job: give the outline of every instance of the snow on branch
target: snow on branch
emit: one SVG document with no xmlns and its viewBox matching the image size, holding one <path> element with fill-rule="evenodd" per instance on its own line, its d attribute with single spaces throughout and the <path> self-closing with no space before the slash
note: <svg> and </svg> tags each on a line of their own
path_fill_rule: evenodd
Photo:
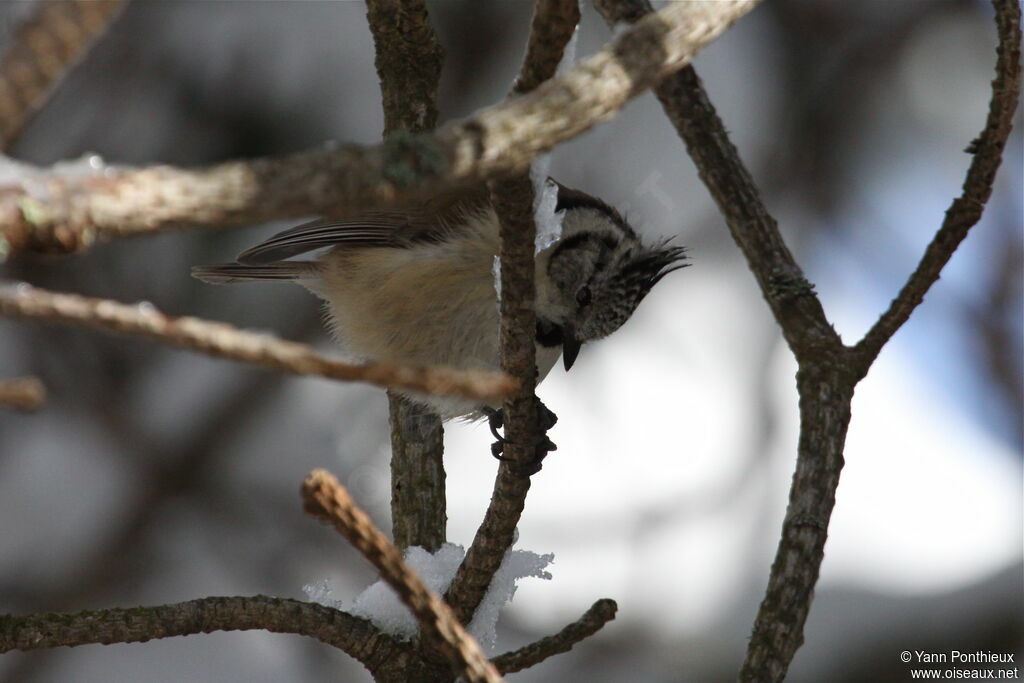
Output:
<svg viewBox="0 0 1024 683">
<path fill-rule="evenodd" d="M 431 133 L 398 132 L 376 147 L 348 145 L 322 148 L 283 157 L 229 162 L 206 168 L 186 169 L 164 166 L 136 169 L 111 169 L 89 176 L 62 177 L 40 172 L 27 181 L 0 187 L 0 258 L 22 250 L 73 252 L 97 240 L 174 228 L 228 226 L 342 211 L 429 195 L 443 189 L 526 168 L 534 157 L 610 118 L 624 104 L 688 62 L 701 49 L 757 4 L 758 0 L 725 0 L 718 2 L 672 3 L 641 21 L 596 54 L 524 96 L 509 99 Z"/>
<path fill-rule="evenodd" d="M 450 609 L 404 561 L 400 552 L 384 535 L 355 503 L 344 487 L 326 470 L 313 470 L 301 486 L 306 512 L 331 524 L 379 570 L 383 579 L 390 585 L 418 620 L 424 633 L 453 666 L 453 670 L 473 683 L 502 681 L 501 676 L 484 654 L 476 640 L 468 634 Z"/>
<path fill-rule="evenodd" d="M 513 379 L 499 373 L 385 364 L 352 365 L 318 353 L 308 345 L 280 339 L 268 334 L 244 331 L 227 324 L 190 317 L 175 317 L 164 314 L 148 303 L 130 305 L 108 300 L 52 292 L 21 283 L 17 284 L 0 284 L 0 315 L 18 318 L 68 323 L 147 338 L 209 355 L 301 375 L 314 375 L 337 380 L 364 382 L 384 387 L 489 400 L 500 399 L 516 387 Z"/>
</svg>

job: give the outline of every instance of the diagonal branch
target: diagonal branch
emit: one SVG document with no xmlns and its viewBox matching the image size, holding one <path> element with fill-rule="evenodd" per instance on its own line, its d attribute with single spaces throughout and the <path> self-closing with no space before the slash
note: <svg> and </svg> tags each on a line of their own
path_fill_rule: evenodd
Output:
<svg viewBox="0 0 1024 683">
<path fill-rule="evenodd" d="M 69 613 L 50 613 L 21 616 L 0 615 L 0 653 L 16 650 L 24 651 L 62 646 L 143 642 L 155 639 L 221 631 L 259 630 L 308 636 L 344 651 L 375 673 L 396 658 L 409 656 L 410 647 L 381 632 L 369 621 L 326 606 L 288 599 L 258 595 L 250 597 L 211 597 L 160 606 L 110 609 Z"/>
<path fill-rule="evenodd" d="M 48 0 L 40 3 L 31 16 L 15 29 L 8 48 L 0 61 L 0 150 L 8 149 L 31 118 L 43 105 L 54 88 L 116 19 L 128 0 Z"/>
<path fill-rule="evenodd" d="M 782 238 L 775 220 L 764 205 L 757 188 L 692 66 L 687 66 L 662 80 L 655 88 L 655 93 L 686 146 L 698 169 L 699 174 L 726 220 L 733 238 L 743 253 L 790 347 L 799 359 L 817 350 L 838 348 L 840 340 L 827 320 L 822 305 Z M 610 25 L 641 20 L 651 9 L 647 0 L 596 0 L 597 7 Z"/>
<path fill-rule="evenodd" d="M 475 639 L 466 632 L 448 606 L 423 583 L 422 579 L 405 564 L 399 551 L 354 502 L 346 491 L 331 474 L 323 470 L 313 470 L 303 483 L 302 494 L 306 512 L 330 523 L 364 555 L 380 572 L 382 577 L 417 618 L 423 631 L 449 661 L 455 672 L 464 676 L 469 681 L 494 683 L 503 679 L 483 653 Z"/>
<path fill-rule="evenodd" d="M 26 249 L 59 252 L 77 251 L 100 238 L 118 237 L 174 228 L 236 225 L 317 214 L 330 215 L 352 209 L 429 196 L 441 190 L 526 168 L 532 159 L 610 117 L 628 101 L 680 67 L 757 4 L 757 0 L 732 0 L 709 3 L 673 3 L 642 21 L 594 55 L 525 96 L 507 100 L 429 134 L 397 133 L 373 148 L 349 145 L 334 149 L 319 149 L 284 157 L 231 162 L 193 170 L 161 166 L 134 170 L 110 168 L 96 175 L 74 177 L 43 173 L 18 185 L 0 189 L 0 257 Z"/>
<path fill-rule="evenodd" d="M 70 323 L 117 333 L 140 336 L 212 356 L 248 363 L 269 369 L 303 375 L 315 375 L 337 380 L 366 382 L 380 386 L 438 394 L 465 396 L 484 399 L 501 398 L 515 387 L 514 380 L 500 374 L 439 368 L 383 364 L 353 365 L 320 354 L 307 345 L 279 339 L 267 334 L 244 331 L 227 324 L 190 317 L 172 317 L 159 312 L 150 304 L 127 305 L 112 301 L 51 292 L 23 284 L 0 284 L 0 315 L 20 318 Z"/>
<path fill-rule="evenodd" d="M 907 320 L 939 277 L 941 271 L 970 230 L 979 220 L 991 194 L 996 173 L 1001 163 L 1003 150 L 1011 132 L 1020 94 L 1020 45 L 1021 41 L 1020 6 L 1016 0 L 994 0 L 999 38 L 995 78 L 992 83 L 992 96 L 984 129 L 966 150 L 973 155 L 963 185 L 963 191 L 947 209 L 943 223 L 924 253 L 917 267 L 890 306 L 855 347 L 856 360 L 861 376 L 866 373 L 884 345 Z"/>
<path fill-rule="evenodd" d="M 539 469 L 538 443 L 545 438 L 537 422 L 538 401 L 535 395 L 536 379 L 535 250 L 534 191 L 527 172 L 490 182 L 491 200 L 500 223 L 500 324 L 502 369 L 520 382 L 518 391 L 505 402 L 505 446 L 488 509 L 471 545 L 446 594 L 446 598 L 462 622 L 469 622 L 514 540 L 515 530 L 523 512 L 532 474 Z M 578 0 L 538 0 L 526 57 L 512 92 L 535 86 L 554 75 L 579 18 Z"/>
<path fill-rule="evenodd" d="M 549 636 L 511 652 L 496 657 L 492 662 L 504 674 L 513 673 L 536 665 L 552 656 L 567 652 L 578 643 L 597 632 L 608 622 L 614 619 L 618 607 L 614 600 L 602 599 L 596 602 L 576 621 L 562 629 L 559 633 Z"/>
</svg>

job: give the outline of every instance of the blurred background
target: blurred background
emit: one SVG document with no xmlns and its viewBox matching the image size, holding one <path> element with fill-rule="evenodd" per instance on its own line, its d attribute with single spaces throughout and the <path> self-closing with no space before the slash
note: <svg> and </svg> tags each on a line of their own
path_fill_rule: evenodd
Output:
<svg viewBox="0 0 1024 683">
<path fill-rule="evenodd" d="M 797 447 L 795 365 L 750 274 L 659 104 L 647 93 L 608 123 L 555 150 L 552 175 L 616 204 L 650 238 L 673 235 L 690 247 L 693 266 L 664 280 L 619 333 L 584 349 L 570 375 L 555 369 L 538 392 L 561 419 L 551 435 L 559 447 L 533 482 L 517 547 L 555 555 L 551 582 L 525 578 L 499 626 L 499 652 L 559 630 L 601 596 L 618 600 L 620 616 L 595 637 L 512 681 L 734 681 L 776 547 Z M 51 396 L 38 414 L 0 413 L 0 613 L 168 603 L 209 595 L 267 594 L 303 598 L 302 585 L 329 579 L 334 598 L 350 601 L 375 575 L 342 538 L 301 514 L 297 485 L 314 466 L 335 471 L 382 527 L 389 527 L 389 443 L 385 395 L 375 388 L 278 375 L 102 333 L 0 319 L 0 377 L 38 375 Z M 789 681 L 908 681 L 901 650 L 1014 652 L 1024 660 L 1024 597 L 1022 561 L 1022 168 L 1020 115 L 987 211 L 926 299 L 858 387 L 841 485 L 815 602 Z M 988 2 L 777 0 L 763 5 L 700 55 L 696 67 L 834 325 L 848 343 L 859 339 L 906 280 L 961 185 L 969 159 L 963 150 L 982 128 L 994 69 L 995 28 Z M 331 140 L 375 143 L 383 125 L 363 2 L 179 2 L 133 2 L 8 151 L 16 159 L 42 165 L 98 154 L 108 164 L 199 164 L 303 150 Z M 298 287 L 268 284 L 215 288 L 189 278 L 190 265 L 225 261 L 286 224 L 194 231 L 109 242 L 70 258 L 25 256 L 0 267 L 0 275 L 60 291 L 152 303 L 165 312 L 221 320 L 330 348 L 316 300 Z M 343 653 L 299 637 L 248 631 L 0 656 L 2 681 L 364 681 L 369 675 Z M 439 104 L 445 121 L 502 99 L 520 64 L 533 3 L 452 1 L 429 3 L 447 58 Z M 489 499 L 495 470 L 486 426 L 452 423 L 446 433 L 450 540 L 467 546 Z M 577 56 L 596 51 L 610 36 L 599 16 L 585 3 Z M 33 2 L 0 3 L 0 50 Z"/>
</svg>

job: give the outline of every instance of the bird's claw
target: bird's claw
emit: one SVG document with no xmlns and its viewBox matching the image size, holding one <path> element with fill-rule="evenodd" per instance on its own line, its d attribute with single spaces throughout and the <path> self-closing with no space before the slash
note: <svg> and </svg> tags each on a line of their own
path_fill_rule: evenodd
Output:
<svg viewBox="0 0 1024 683">
<path fill-rule="evenodd" d="M 548 437 L 546 432 L 557 423 L 557 416 L 551 411 L 538 399 L 536 403 L 537 409 L 537 423 L 541 433 L 534 447 L 534 458 L 521 466 L 523 474 L 530 476 L 541 469 L 543 460 L 549 452 L 557 450 L 557 446 Z M 511 463 L 512 459 L 504 456 L 504 448 L 507 441 L 499 431 L 504 425 L 504 409 L 483 408 L 483 412 L 487 417 L 490 430 L 496 440 L 491 446 L 492 456 L 500 461 Z"/>
</svg>

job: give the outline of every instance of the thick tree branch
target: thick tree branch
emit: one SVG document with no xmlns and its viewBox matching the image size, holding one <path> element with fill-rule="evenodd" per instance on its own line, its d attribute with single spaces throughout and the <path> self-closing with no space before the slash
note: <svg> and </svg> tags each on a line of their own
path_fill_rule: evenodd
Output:
<svg viewBox="0 0 1024 683">
<path fill-rule="evenodd" d="M 381 86 L 385 123 L 385 137 L 399 130 L 418 132 L 432 130 L 436 125 L 438 113 L 436 98 L 442 71 L 444 52 L 433 29 L 425 3 L 421 0 L 367 0 L 367 17 L 374 41 L 376 56 L 375 64 Z"/>
<path fill-rule="evenodd" d="M 505 445 L 490 503 L 475 537 L 446 594 L 446 598 L 461 621 L 468 624 L 514 539 L 515 529 L 521 517 L 530 485 L 530 476 L 540 467 L 537 445 L 545 437 L 538 424 L 538 400 L 535 395 L 536 380 L 535 249 L 534 190 L 527 172 L 490 182 L 491 201 L 500 222 L 500 324 L 502 369 L 520 382 L 518 391 L 505 402 Z M 579 18 L 577 0 L 538 0 L 526 56 L 513 92 L 523 92 L 529 86 L 535 87 L 553 76 L 576 26 L 568 22 Z"/>
<path fill-rule="evenodd" d="M 42 407 L 46 399 L 46 391 L 45 386 L 38 378 L 32 377 L 0 380 L 0 407 L 5 407 L 27 412 L 33 412 Z"/>
<path fill-rule="evenodd" d="M 0 151 L 8 149 L 26 124 L 43 105 L 55 86 L 86 53 L 96 39 L 104 33 L 118 16 L 127 0 L 48 0 L 40 3 L 31 16 L 14 31 L 8 48 L 0 61 Z"/>
<path fill-rule="evenodd" d="M 369 621 L 326 606 L 287 599 L 258 595 L 250 597 L 212 597 L 159 606 L 60 613 L 33 614 L 24 616 L 0 615 L 0 653 L 15 650 L 31 650 L 64 646 L 142 642 L 155 639 L 218 631 L 263 630 L 308 636 L 345 651 L 374 673 L 395 658 L 408 656 L 410 647 L 381 632 Z"/>
<path fill-rule="evenodd" d="M 442 69 L 444 52 L 431 25 L 429 14 L 423 0 L 370 0 L 367 4 L 367 18 L 374 40 L 377 71 L 382 92 L 386 139 L 396 134 L 419 133 L 433 129 L 437 119 L 436 97 Z M 393 392 L 389 392 L 389 414 L 391 429 L 391 490 L 392 532 L 395 543 L 400 549 L 416 545 L 434 553 L 446 541 L 446 474 L 443 461 L 443 428 L 440 417 Z"/>
<path fill-rule="evenodd" d="M 534 157 L 610 118 L 625 103 L 689 61 L 695 53 L 757 4 L 757 0 L 735 0 L 705 3 L 673 3 L 645 19 L 596 54 L 526 96 L 514 98 L 447 125 L 434 134 L 394 134 L 379 146 L 314 150 L 286 157 L 230 162 L 207 168 L 188 170 L 163 166 L 136 170 L 127 169 L 83 177 L 61 177 L 44 173 L 19 185 L 0 189 L 0 257 L 23 249 L 68 252 L 83 248 L 95 240 L 174 228 L 236 225 L 317 214 L 330 215 L 357 208 L 431 195 L 446 188 L 525 168 Z"/>
<path fill-rule="evenodd" d="M 863 338 L 854 348 L 858 369 L 862 375 L 866 373 L 884 345 L 907 320 L 939 277 L 941 271 L 970 230 L 980 219 L 991 194 L 996 173 L 1001 163 L 1003 150 L 1011 132 L 1020 94 L 1020 74 L 1021 12 L 1018 0 L 994 0 L 999 37 L 995 78 L 992 82 L 992 95 L 985 127 L 967 149 L 972 159 L 964 181 L 962 194 L 954 200 L 947 210 L 942 225 L 929 245 L 917 267 L 890 306 Z"/>
<path fill-rule="evenodd" d="M 493 400 L 504 396 L 515 387 L 515 381 L 499 374 L 426 367 L 403 366 L 384 364 L 352 365 L 320 354 L 305 344 L 278 339 L 266 334 L 243 331 L 227 324 L 190 317 L 172 317 L 159 312 L 150 304 L 127 305 L 112 301 L 51 292 L 23 284 L 0 284 L 0 315 L 28 319 L 69 323 L 119 333 L 139 336 L 220 358 L 253 364 L 269 369 L 303 375 L 315 375 L 337 380 L 366 382 L 384 387 Z"/>
<path fill-rule="evenodd" d="M 555 635 L 549 636 L 511 652 L 499 656 L 492 660 L 495 666 L 504 674 L 513 673 L 534 666 L 552 656 L 569 651 L 578 643 L 597 632 L 608 622 L 614 619 L 617 609 L 615 601 L 608 599 L 601 599 L 594 603 L 580 619 L 568 625 Z"/>
<path fill-rule="evenodd" d="M 301 490 L 306 512 L 331 524 L 363 554 L 380 572 L 382 577 L 417 618 L 423 631 L 450 662 L 454 671 L 472 682 L 495 682 L 503 679 L 481 650 L 478 643 L 464 629 L 448 606 L 423 583 L 422 579 L 405 564 L 399 551 L 372 522 L 331 474 L 323 470 L 315 470 L 306 479 Z"/>
<path fill-rule="evenodd" d="M 392 535 L 396 546 L 402 549 L 412 546 L 418 546 L 435 553 L 446 540 L 447 517 L 446 494 L 446 474 L 443 462 L 443 428 L 440 417 L 422 406 L 389 391 L 389 414 L 391 429 L 391 493 Z"/>
</svg>

